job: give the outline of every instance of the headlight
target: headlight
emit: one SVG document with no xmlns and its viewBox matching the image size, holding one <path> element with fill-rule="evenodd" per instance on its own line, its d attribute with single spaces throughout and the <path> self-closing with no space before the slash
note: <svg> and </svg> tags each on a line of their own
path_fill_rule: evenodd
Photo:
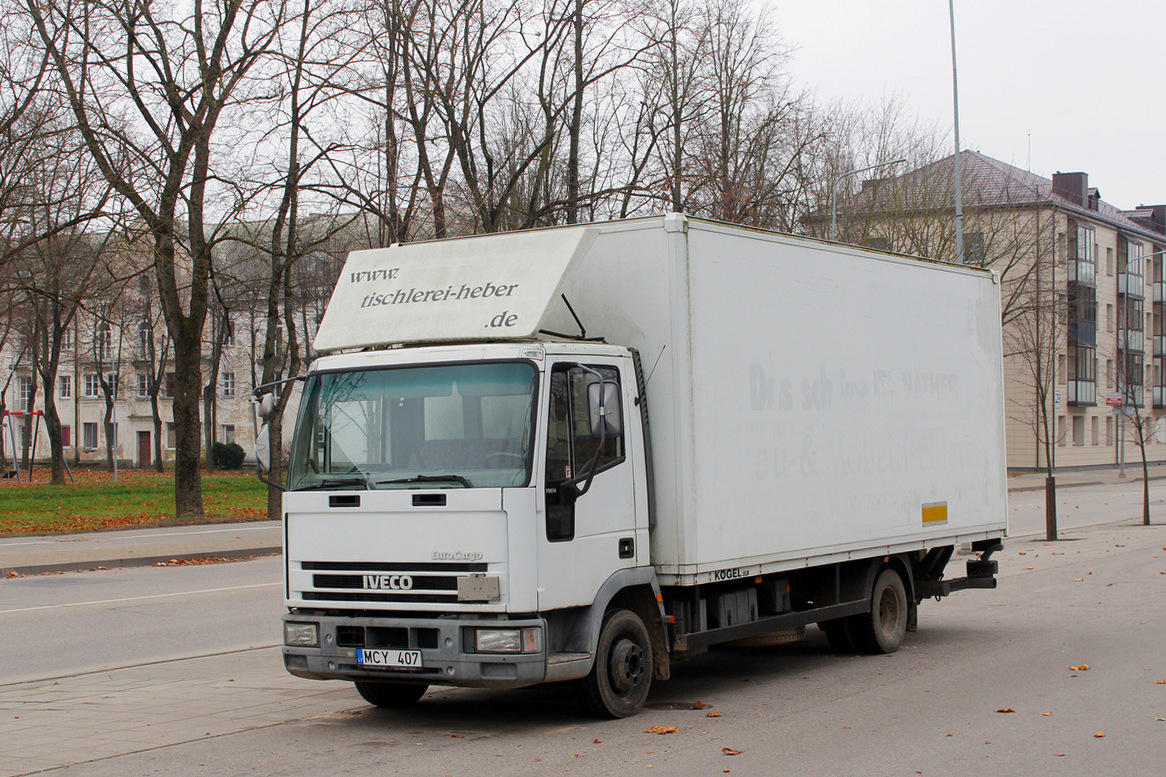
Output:
<svg viewBox="0 0 1166 777">
<path fill-rule="evenodd" d="M 475 629 L 475 651 L 481 653 L 536 653 L 541 652 L 542 644 L 542 633 L 540 628 L 527 628 L 523 629 Z"/>
<path fill-rule="evenodd" d="M 319 643 L 318 636 L 318 625 L 313 623 L 284 622 L 284 644 L 289 646 L 308 647 L 317 647 Z"/>
</svg>

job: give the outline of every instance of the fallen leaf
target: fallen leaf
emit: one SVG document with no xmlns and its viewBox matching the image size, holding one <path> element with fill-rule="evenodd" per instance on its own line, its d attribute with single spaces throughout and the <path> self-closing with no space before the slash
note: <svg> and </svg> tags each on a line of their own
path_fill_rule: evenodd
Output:
<svg viewBox="0 0 1166 777">
<path fill-rule="evenodd" d="M 1099 733 L 1094 734 L 1094 738 L 1102 738 L 1106 737 L 1106 733 L 1104 732 L 1097 732 Z"/>
<path fill-rule="evenodd" d="M 449 736 L 452 738 L 464 738 L 464 735 L 459 734 L 455 733 L 453 733 Z"/>
<path fill-rule="evenodd" d="M 1053 755 L 1057 757 L 1063 757 L 1067 754 L 1063 753 L 1054 753 Z"/>
<path fill-rule="evenodd" d="M 710 712 L 706 713 L 706 717 L 712 718 L 719 717 L 720 717 L 722 713 L 720 712 L 712 711 L 714 712 Z"/>
<path fill-rule="evenodd" d="M 1017 712 L 1013 709 L 1011 708 L 1003 708 L 995 710 L 995 712 L 1000 713 L 1013 713 Z"/>
<path fill-rule="evenodd" d="M 1157 684 L 1166 684 L 1166 680 L 1158 680 L 1154 682 Z"/>
<path fill-rule="evenodd" d="M 656 734 L 663 735 L 667 734 L 678 733 L 678 728 L 671 726 L 665 726 L 657 725 L 645 730 L 644 733 Z"/>
<path fill-rule="evenodd" d="M 707 705 L 702 702 L 698 700 L 699 701 L 695 701 L 691 707 L 691 709 L 696 710 L 700 710 L 708 708 L 711 705 Z"/>
<path fill-rule="evenodd" d="M 1069 667 L 1071 671 L 1089 671 L 1090 669 L 1089 665 L 1085 664 L 1077 665 Z"/>
<path fill-rule="evenodd" d="M 1082 578 L 1078 578 L 1074 579 L 1074 582 L 1082 582 L 1085 580 Z"/>
<path fill-rule="evenodd" d="M 1053 712 L 1045 712 L 1041 714 L 1044 716 L 1053 716 Z"/>
<path fill-rule="evenodd" d="M 601 739 L 595 739 L 594 738 L 593 743 L 598 744 L 603 742 L 603 740 Z"/>
<path fill-rule="evenodd" d="M 722 747 L 722 753 L 727 756 L 734 756 L 738 755 L 743 751 L 733 749 L 728 747 Z"/>
</svg>

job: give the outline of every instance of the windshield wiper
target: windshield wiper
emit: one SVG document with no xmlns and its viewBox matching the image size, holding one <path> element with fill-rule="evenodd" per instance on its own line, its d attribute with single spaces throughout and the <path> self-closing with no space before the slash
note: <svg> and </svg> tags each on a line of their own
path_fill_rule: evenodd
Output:
<svg viewBox="0 0 1166 777">
<path fill-rule="evenodd" d="M 368 479 L 361 477 L 346 477 L 344 478 L 326 478 L 317 483 L 297 488 L 296 491 L 318 490 L 340 486 L 346 486 L 357 485 L 369 487 Z"/>
<path fill-rule="evenodd" d="M 456 482 L 461 484 L 464 488 L 473 488 L 471 482 L 463 476 L 454 474 L 445 474 L 441 475 L 421 475 L 409 478 L 396 479 L 385 481 L 376 481 L 376 485 L 384 485 L 416 483 Z"/>
</svg>

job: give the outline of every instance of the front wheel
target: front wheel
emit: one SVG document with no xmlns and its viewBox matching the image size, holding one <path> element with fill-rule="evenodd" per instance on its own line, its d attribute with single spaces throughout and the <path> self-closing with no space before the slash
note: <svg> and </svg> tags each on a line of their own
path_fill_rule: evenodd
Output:
<svg viewBox="0 0 1166 777">
<path fill-rule="evenodd" d="M 602 626 L 594 663 L 590 674 L 581 681 L 580 694 L 583 706 L 595 716 L 608 719 L 631 717 L 642 709 L 647 699 L 653 676 L 653 662 L 649 633 L 639 616 L 628 610 L 615 610 L 607 615 Z"/>
<path fill-rule="evenodd" d="M 890 568 L 884 568 L 877 577 L 872 590 L 870 613 L 853 617 L 851 634 L 858 648 L 869 654 L 887 654 L 895 652 L 905 639 L 909 611 L 905 585 L 898 572 Z"/>
<path fill-rule="evenodd" d="M 364 681 L 355 681 L 356 689 L 363 699 L 374 706 L 387 709 L 398 709 L 413 706 L 424 694 L 428 688 L 428 684 L 419 684 L 392 682 Z"/>
</svg>

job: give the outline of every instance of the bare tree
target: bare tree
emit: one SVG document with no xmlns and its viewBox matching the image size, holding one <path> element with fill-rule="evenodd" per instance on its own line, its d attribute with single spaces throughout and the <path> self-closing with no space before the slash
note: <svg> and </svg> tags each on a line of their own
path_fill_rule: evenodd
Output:
<svg viewBox="0 0 1166 777">
<path fill-rule="evenodd" d="M 213 241 L 207 231 L 209 198 L 215 193 L 214 140 L 224 114 L 243 97 L 246 76 L 265 55 L 283 20 L 283 3 L 256 0 L 209 2 L 194 0 L 185 16 L 176 13 L 180 8 L 146 0 L 129 4 L 115 1 L 26 0 L 25 7 L 52 62 L 56 78 L 93 159 L 116 192 L 131 204 L 152 238 L 152 262 L 175 355 L 175 393 L 173 409 L 176 428 L 175 501 L 179 516 L 202 517 L 199 422 L 202 332 L 208 307 Z M 182 232 L 186 232 L 187 245 L 179 245 Z"/>
</svg>

